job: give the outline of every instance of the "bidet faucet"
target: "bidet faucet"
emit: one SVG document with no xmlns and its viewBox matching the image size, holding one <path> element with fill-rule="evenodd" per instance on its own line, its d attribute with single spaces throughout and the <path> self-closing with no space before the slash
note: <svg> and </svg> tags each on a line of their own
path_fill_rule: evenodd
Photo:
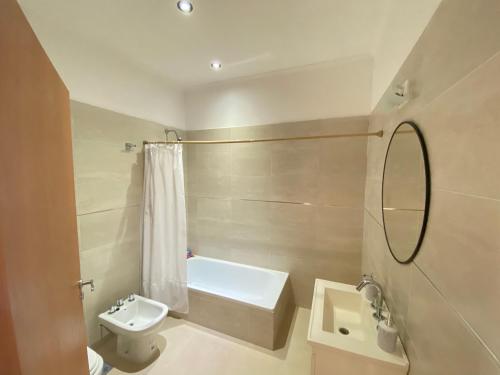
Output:
<svg viewBox="0 0 500 375">
<path fill-rule="evenodd" d="M 375 302 L 375 307 L 376 311 L 373 315 L 377 321 L 381 321 L 384 318 L 382 314 L 384 299 L 382 286 L 372 278 L 364 276 L 361 282 L 356 286 L 356 291 L 360 291 L 369 285 L 373 285 L 377 289 L 378 293 L 377 298 Z"/>
</svg>

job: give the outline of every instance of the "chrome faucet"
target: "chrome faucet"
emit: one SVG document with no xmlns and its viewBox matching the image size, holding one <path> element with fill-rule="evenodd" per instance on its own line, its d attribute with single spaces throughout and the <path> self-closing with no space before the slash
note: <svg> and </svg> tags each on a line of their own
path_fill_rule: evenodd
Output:
<svg viewBox="0 0 500 375">
<path fill-rule="evenodd" d="M 360 291 L 369 285 L 373 285 L 377 289 L 378 295 L 374 306 L 376 310 L 373 315 L 377 321 L 381 321 L 384 318 L 382 313 L 384 300 L 382 286 L 370 276 L 364 275 L 362 280 L 356 287 L 356 291 Z"/>
</svg>

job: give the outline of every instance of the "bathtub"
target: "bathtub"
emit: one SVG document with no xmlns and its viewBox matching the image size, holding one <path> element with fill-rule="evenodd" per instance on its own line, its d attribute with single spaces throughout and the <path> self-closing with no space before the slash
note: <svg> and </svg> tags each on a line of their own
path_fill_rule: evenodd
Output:
<svg viewBox="0 0 500 375">
<path fill-rule="evenodd" d="M 272 350 L 279 348 L 285 345 L 295 308 L 288 273 L 199 256 L 188 259 L 189 314 L 182 315 L 185 319 L 212 329 Z"/>
<path fill-rule="evenodd" d="M 263 309 L 274 310 L 279 298 L 288 278 L 288 273 L 277 271 L 209 258 L 198 256 L 188 259 L 188 288 L 202 292 L 209 293 L 225 298 L 248 304 Z"/>
</svg>

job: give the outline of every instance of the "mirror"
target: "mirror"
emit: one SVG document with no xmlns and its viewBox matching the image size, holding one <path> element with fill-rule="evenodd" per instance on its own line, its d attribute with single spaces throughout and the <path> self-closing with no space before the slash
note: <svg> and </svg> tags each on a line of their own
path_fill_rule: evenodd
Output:
<svg viewBox="0 0 500 375">
<path fill-rule="evenodd" d="M 423 137 L 416 124 L 409 122 L 402 122 L 395 130 L 391 138 L 386 154 L 382 185 L 382 208 L 384 228 L 387 243 L 394 258 L 400 263 L 410 263 L 416 256 L 424 236 L 428 215 L 430 199 L 430 178 L 428 157 Z"/>
</svg>

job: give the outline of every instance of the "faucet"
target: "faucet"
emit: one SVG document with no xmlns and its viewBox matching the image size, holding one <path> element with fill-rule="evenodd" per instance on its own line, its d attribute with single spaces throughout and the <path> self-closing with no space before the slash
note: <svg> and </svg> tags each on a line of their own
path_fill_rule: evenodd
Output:
<svg viewBox="0 0 500 375">
<path fill-rule="evenodd" d="M 361 291 L 365 287 L 369 285 L 373 285 L 377 289 L 378 293 L 376 301 L 374 306 L 376 310 L 374 314 L 373 313 L 374 318 L 380 321 L 384 318 L 382 313 L 384 300 L 382 286 L 371 277 L 372 276 L 363 275 L 363 279 L 356 287 L 356 291 Z"/>
</svg>

